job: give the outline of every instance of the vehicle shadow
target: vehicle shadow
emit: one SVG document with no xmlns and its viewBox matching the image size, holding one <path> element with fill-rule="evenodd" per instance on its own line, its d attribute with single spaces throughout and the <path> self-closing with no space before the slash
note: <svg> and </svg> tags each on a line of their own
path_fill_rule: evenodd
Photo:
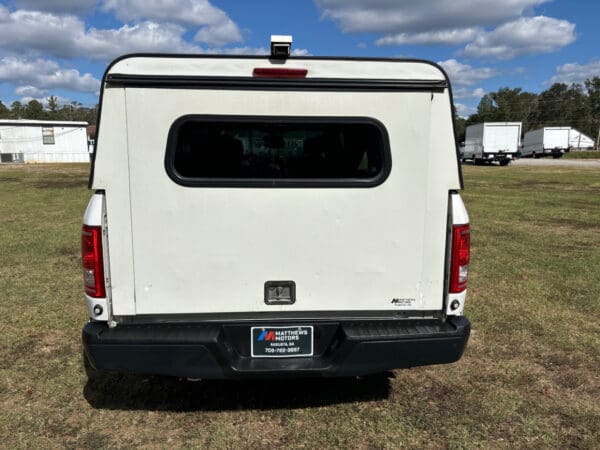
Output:
<svg viewBox="0 0 600 450">
<path fill-rule="evenodd" d="M 390 379 L 394 374 L 389 372 L 362 378 L 296 378 L 229 381 L 213 380 L 192 381 L 171 377 L 150 376 L 123 374 L 104 374 L 101 378 L 87 381 L 83 391 L 84 397 L 93 408 L 115 410 L 203 411 L 246 410 L 259 410 L 316 407 L 360 401 L 382 400 L 388 398 L 390 391 Z"/>
</svg>

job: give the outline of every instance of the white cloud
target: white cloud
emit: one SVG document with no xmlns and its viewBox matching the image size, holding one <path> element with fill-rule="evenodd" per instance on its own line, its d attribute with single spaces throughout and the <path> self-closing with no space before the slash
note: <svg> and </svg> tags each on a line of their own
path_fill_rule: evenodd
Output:
<svg viewBox="0 0 600 450">
<path fill-rule="evenodd" d="M 94 93 L 99 90 L 100 82 L 89 73 L 81 75 L 79 71 L 74 69 L 61 69 L 57 62 L 41 59 L 30 59 L 14 57 L 5 57 L 0 60 L 0 81 L 18 85 L 15 92 L 19 95 L 35 97 L 45 95 L 52 89 L 66 89 L 74 91 Z"/>
<path fill-rule="evenodd" d="M 291 54 L 294 56 L 312 56 L 308 49 L 292 49 Z"/>
<path fill-rule="evenodd" d="M 22 97 L 42 97 L 48 94 L 47 90 L 37 88 L 37 87 L 29 85 L 25 86 L 20 86 L 15 89 L 15 94 Z"/>
<path fill-rule="evenodd" d="M 520 16 L 532 8 L 549 0 L 454 0 L 450 2 L 446 0 L 433 0 L 418 2 L 411 0 L 372 0 L 367 2 L 363 0 L 316 0 L 316 4 L 320 9 L 324 18 L 332 19 L 346 32 L 411 33 L 438 30 L 451 30 L 476 26 L 495 25 Z"/>
<path fill-rule="evenodd" d="M 552 52 L 572 43 L 576 38 L 574 30 L 576 25 L 565 20 L 561 20 L 543 16 L 537 16 L 518 19 L 504 24 L 489 32 L 481 32 L 472 43 L 467 44 L 463 54 L 468 57 L 485 58 L 494 58 L 504 60 L 513 58 L 517 56 Z"/>
<path fill-rule="evenodd" d="M 175 23 L 183 25 L 203 27 L 195 34 L 195 40 L 210 45 L 219 46 L 242 41 L 242 36 L 238 27 L 223 10 L 215 7 L 207 0 L 173 0 L 169 1 L 159 0 L 104 0 L 102 7 L 103 11 L 113 12 L 117 18 L 123 21 L 139 21 L 144 19 L 164 23 Z"/>
<path fill-rule="evenodd" d="M 468 87 L 472 85 L 497 75 L 497 70 L 487 67 L 475 68 L 468 64 L 462 63 L 453 58 L 448 60 L 437 62 L 443 67 L 447 73 L 453 86 L 453 94 L 454 100 L 461 100 L 470 103 L 478 100 L 486 94 L 485 90 L 480 87 L 474 89 Z M 458 114 L 462 117 L 467 117 L 475 112 L 475 108 L 473 106 L 455 102 L 455 106 Z"/>
<path fill-rule="evenodd" d="M 79 45 L 77 40 L 82 38 L 85 32 L 84 25 L 77 17 L 69 15 L 63 16 L 40 12 L 19 10 L 12 13 L 0 5 L 0 47 L 6 50 L 12 50 L 19 53 L 33 49 L 48 53 L 54 56 L 75 56 L 74 49 Z"/>
<path fill-rule="evenodd" d="M 236 24 L 231 21 L 226 22 L 228 23 L 211 25 L 203 27 L 198 31 L 194 37 L 195 41 L 218 47 L 226 45 L 233 42 L 241 42 L 242 40 L 241 36 Z"/>
<path fill-rule="evenodd" d="M 437 44 L 446 45 L 457 45 L 472 40 L 481 30 L 478 28 L 463 28 L 465 29 L 444 30 L 413 33 L 403 33 L 392 35 L 388 35 L 377 40 L 376 44 L 380 46 L 389 45 L 399 45 L 416 44 L 433 45 Z"/>
<path fill-rule="evenodd" d="M 454 99 L 469 100 L 478 100 L 485 95 L 486 91 L 482 88 L 478 88 L 471 90 L 463 87 L 453 90 L 453 95 Z"/>
<path fill-rule="evenodd" d="M 81 39 L 76 49 L 78 54 L 92 59 L 109 60 L 126 53 L 141 52 L 200 52 L 199 48 L 185 41 L 182 36 L 186 30 L 178 25 L 168 24 L 160 24 L 148 21 L 132 25 L 125 25 L 117 29 L 92 29 L 82 34 Z"/>
<path fill-rule="evenodd" d="M 590 79 L 594 77 L 600 77 L 600 60 L 594 61 L 587 64 L 571 63 L 564 64 L 556 68 L 555 75 L 545 83 L 547 85 L 555 83 L 564 83 L 568 84 L 577 83 L 582 84 L 586 79 Z"/>
<path fill-rule="evenodd" d="M 497 75 L 497 71 L 493 68 L 485 67 L 475 68 L 468 64 L 462 63 L 453 58 L 448 60 L 438 62 L 444 69 L 447 73 L 452 84 L 456 86 L 468 86 L 482 81 Z"/>
<path fill-rule="evenodd" d="M 168 22 L 174 22 L 193 25 L 212 25 L 229 19 L 226 13 L 220 9 L 213 6 L 206 0 L 173 0 L 169 1 L 159 0 L 104 0 L 102 6 L 102 10 L 109 12 L 113 12 L 117 18 L 123 21 L 134 21 L 142 19 L 147 19 Z"/>
<path fill-rule="evenodd" d="M 315 0 L 322 13 L 322 17 L 336 22 L 344 32 L 353 33 L 369 32 L 386 34 L 377 41 L 377 45 L 404 45 L 411 44 L 434 45 L 456 45 L 470 41 L 483 31 L 483 27 L 495 26 L 514 19 L 532 11 L 534 7 L 551 0 L 454 0 L 450 2 L 446 0 L 431 0 L 424 2 L 417 2 L 413 0 L 375 0 L 367 2 L 363 0 Z"/>
<path fill-rule="evenodd" d="M 199 52 L 199 48 L 185 41 L 182 37 L 185 31 L 183 27 L 173 24 L 163 24 L 147 21 L 130 25 L 124 25 L 117 29 L 101 29 L 91 28 L 87 30 L 83 21 L 73 15 L 58 15 L 42 12 L 18 10 L 11 13 L 0 5 L 0 49 L 21 55 L 26 48 L 29 54 L 38 55 L 42 54 L 60 58 L 75 58 L 82 57 L 94 60 L 109 60 L 126 53 L 139 52 Z"/>
<path fill-rule="evenodd" d="M 37 58 L 41 55 L 67 59 L 80 58 L 103 61 L 111 60 L 123 54 L 136 52 L 183 53 L 267 54 L 269 49 L 244 46 L 229 48 L 219 48 L 226 42 L 226 35 L 220 36 L 215 32 L 212 36 L 197 36 L 197 40 L 203 40 L 210 47 L 202 48 L 183 39 L 187 29 L 175 23 L 160 23 L 145 21 L 133 24 L 127 24 L 115 29 L 86 28 L 83 21 L 73 15 L 57 15 L 44 12 L 19 10 L 12 12 L 0 5 L 0 49 L 13 54 L 23 56 L 23 49 L 27 49 L 26 55 L 29 59 Z M 305 49 L 295 49 L 293 55 L 306 55 L 310 53 Z"/>
<path fill-rule="evenodd" d="M 534 8 L 551 0 L 452 0 L 432 0 L 421 2 L 409 0 L 315 0 L 322 13 L 322 18 L 334 20 L 345 33 L 380 33 L 384 36 L 376 40 L 376 45 L 455 45 L 468 43 L 464 51 L 464 56 L 480 58 L 509 59 L 521 55 L 552 52 L 575 41 L 574 25 L 568 21 L 541 16 L 531 17 Z"/>
<path fill-rule="evenodd" d="M 455 107 L 457 112 L 460 117 L 466 118 L 471 115 L 474 114 L 477 110 L 475 107 L 466 105 L 461 103 L 455 103 Z"/>
<path fill-rule="evenodd" d="M 23 9 L 39 11 L 58 12 L 64 12 L 73 14 L 80 13 L 91 12 L 94 8 L 98 1 L 99 0 L 16 0 L 15 3 L 18 8 Z"/>
</svg>

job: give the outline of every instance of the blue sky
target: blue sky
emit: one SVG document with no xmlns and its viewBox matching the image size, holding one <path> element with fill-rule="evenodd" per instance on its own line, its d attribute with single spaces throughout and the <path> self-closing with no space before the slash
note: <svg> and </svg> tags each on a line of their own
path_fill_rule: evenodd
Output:
<svg viewBox="0 0 600 450">
<path fill-rule="evenodd" d="M 303 55 L 344 56 L 409 57 L 429 59 L 441 63 L 450 75 L 459 112 L 463 115 L 473 112 L 483 94 L 505 86 L 540 92 L 555 82 L 579 82 L 600 74 L 599 28 L 600 0 L 331 0 L 299 1 L 264 0 L 254 1 L 194 0 L 0 0 L 0 99 L 7 105 L 16 100 L 26 102 L 34 98 L 42 101 L 50 95 L 57 95 L 61 102 L 77 101 L 90 106 L 96 103 L 102 74 L 108 62 L 121 54 L 133 52 L 265 53 L 271 34 L 293 34 L 295 53 Z"/>
</svg>

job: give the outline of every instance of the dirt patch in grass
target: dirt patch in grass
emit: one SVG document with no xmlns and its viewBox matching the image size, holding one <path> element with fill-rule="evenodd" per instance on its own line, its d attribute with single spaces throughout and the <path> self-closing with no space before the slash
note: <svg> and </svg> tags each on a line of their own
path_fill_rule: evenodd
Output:
<svg viewBox="0 0 600 450">
<path fill-rule="evenodd" d="M 0 359 L 2 367 L 9 367 L 16 364 L 21 363 L 25 364 L 33 358 L 38 358 L 42 360 L 50 358 L 51 359 L 64 355 L 70 354 L 78 345 L 71 340 L 65 333 L 58 330 L 50 330 L 43 332 L 37 332 L 23 336 L 19 341 L 4 352 Z"/>
<path fill-rule="evenodd" d="M 2 182 L 5 183 L 19 183 L 23 182 L 23 179 L 21 178 L 5 176 L 4 175 L 1 179 Z"/>
</svg>

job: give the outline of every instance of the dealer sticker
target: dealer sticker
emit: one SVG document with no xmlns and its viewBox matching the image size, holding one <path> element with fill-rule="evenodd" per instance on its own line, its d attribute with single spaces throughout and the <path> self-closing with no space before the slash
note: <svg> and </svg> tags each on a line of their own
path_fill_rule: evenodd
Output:
<svg viewBox="0 0 600 450">
<path fill-rule="evenodd" d="M 304 357 L 313 356 L 313 326 L 267 327 L 251 327 L 251 353 L 252 357 Z"/>
</svg>

